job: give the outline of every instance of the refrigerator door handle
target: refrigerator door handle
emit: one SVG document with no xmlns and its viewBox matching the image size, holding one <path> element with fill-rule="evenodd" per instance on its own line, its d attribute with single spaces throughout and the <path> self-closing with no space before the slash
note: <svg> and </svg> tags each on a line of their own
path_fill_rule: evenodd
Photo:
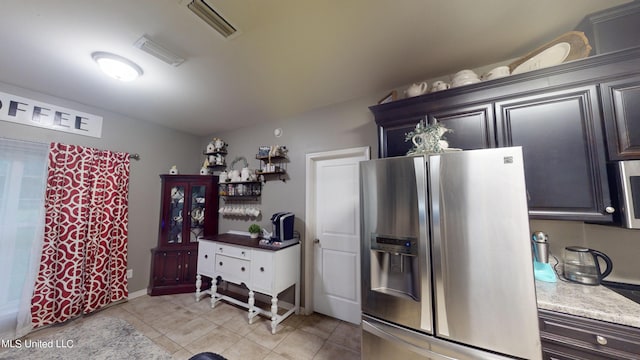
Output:
<svg viewBox="0 0 640 360">
<path fill-rule="evenodd" d="M 436 317 L 438 321 L 438 334 L 445 337 L 450 336 L 447 314 L 444 286 L 444 270 L 447 266 L 446 262 L 447 260 L 442 251 L 443 228 L 441 224 L 443 214 L 442 207 L 440 176 L 440 167 L 441 159 L 440 155 L 430 156 L 429 167 L 429 191 L 431 198 L 431 210 L 432 240 L 432 255 L 434 279 L 434 293 L 435 299 Z"/>
<path fill-rule="evenodd" d="M 427 335 L 413 334 L 409 330 L 399 329 L 377 321 L 372 325 L 372 321 L 363 319 L 362 324 L 362 329 L 380 338 L 402 346 L 417 354 L 424 356 L 429 359 L 436 360 L 455 360 L 455 358 L 443 355 L 425 348 L 424 338 Z"/>
<path fill-rule="evenodd" d="M 428 183 L 427 164 L 427 157 L 424 156 L 414 157 L 414 165 L 416 180 L 417 202 L 420 221 L 419 230 L 419 248 L 420 288 L 421 294 L 420 329 L 432 334 L 433 330 L 431 285 L 430 281 L 431 277 L 431 269 L 429 238 L 428 215 L 428 205 L 427 201 L 428 197 L 427 189 Z"/>
</svg>

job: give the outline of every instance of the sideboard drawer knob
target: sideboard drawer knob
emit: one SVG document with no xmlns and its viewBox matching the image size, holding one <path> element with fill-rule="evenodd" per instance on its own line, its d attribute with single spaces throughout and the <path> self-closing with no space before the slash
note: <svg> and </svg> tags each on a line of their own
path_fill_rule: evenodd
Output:
<svg viewBox="0 0 640 360">
<path fill-rule="evenodd" d="M 245 267 L 241 267 L 241 271 L 244 272 L 245 271 Z"/>
<path fill-rule="evenodd" d="M 260 271 L 263 272 L 265 271 L 264 267 L 260 267 Z"/>
<path fill-rule="evenodd" d="M 596 338 L 597 343 L 601 345 L 606 345 L 608 341 L 607 340 L 606 338 L 600 335 L 597 335 Z"/>
<path fill-rule="evenodd" d="M 219 262 L 219 265 L 222 266 L 223 264 L 223 262 Z"/>
<path fill-rule="evenodd" d="M 208 259 L 208 255 L 206 253 L 204 256 L 205 259 Z"/>
</svg>

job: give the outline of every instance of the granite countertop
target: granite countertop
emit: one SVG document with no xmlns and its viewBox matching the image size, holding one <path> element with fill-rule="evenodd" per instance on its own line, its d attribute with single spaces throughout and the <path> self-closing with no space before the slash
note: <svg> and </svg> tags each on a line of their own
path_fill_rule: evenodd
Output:
<svg viewBox="0 0 640 360">
<path fill-rule="evenodd" d="M 538 308 L 553 311 L 599 320 L 640 328 L 640 304 L 633 301 L 603 286 L 594 286 L 572 283 L 559 278 L 556 283 L 550 283 L 535 280 Z"/>
</svg>

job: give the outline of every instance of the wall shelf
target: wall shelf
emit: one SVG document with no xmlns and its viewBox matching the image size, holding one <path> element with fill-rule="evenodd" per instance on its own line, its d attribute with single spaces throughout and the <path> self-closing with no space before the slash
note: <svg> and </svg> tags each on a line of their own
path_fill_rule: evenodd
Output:
<svg viewBox="0 0 640 360">
<path fill-rule="evenodd" d="M 263 180 L 265 184 L 269 177 L 277 177 L 280 181 L 286 182 L 286 165 L 288 161 L 288 157 L 279 155 L 277 156 L 266 156 L 256 155 L 256 159 L 260 160 L 263 164 L 260 169 L 256 173 L 263 176 Z"/>
</svg>

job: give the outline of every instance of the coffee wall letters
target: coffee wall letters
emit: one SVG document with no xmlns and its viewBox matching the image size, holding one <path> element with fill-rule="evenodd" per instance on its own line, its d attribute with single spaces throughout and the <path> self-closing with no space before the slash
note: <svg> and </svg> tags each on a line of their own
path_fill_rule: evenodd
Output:
<svg viewBox="0 0 640 360">
<path fill-rule="evenodd" d="M 0 93 L 0 120 L 65 132 L 87 136 L 101 138 L 102 124 L 103 119 L 102 117 L 67 108 L 41 102 L 1 92 Z"/>
</svg>

